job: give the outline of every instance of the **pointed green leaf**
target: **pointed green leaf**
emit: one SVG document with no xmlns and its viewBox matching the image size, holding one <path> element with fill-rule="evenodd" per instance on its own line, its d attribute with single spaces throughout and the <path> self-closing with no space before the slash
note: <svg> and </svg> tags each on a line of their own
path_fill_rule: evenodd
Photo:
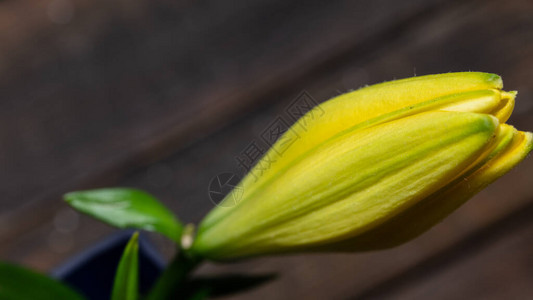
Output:
<svg viewBox="0 0 533 300">
<path fill-rule="evenodd" d="M 64 198 L 71 206 L 78 210 L 102 221 L 110 225 L 120 228 L 134 228 L 158 232 L 168 237 L 177 243 L 179 243 L 182 230 L 182 225 L 171 212 L 154 197 L 146 192 L 140 190 L 125 188 L 105 188 L 92 190 L 72 192 L 65 195 Z"/>
<path fill-rule="evenodd" d="M 127 244 L 118 266 L 115 277 L 111 300 L 134 300 L 138 299 L 139 270 L 138 261 L 138 232 L 136 232 Z"/>
<path fill-rule="evenodd" d="M 46 276 L 18 266 L 0 262 L 0 300 L 18 300 L 22 299 L 43 300 L 81 300 L 85 298 L 67 286 L 57 281 Z"/>
</svg>

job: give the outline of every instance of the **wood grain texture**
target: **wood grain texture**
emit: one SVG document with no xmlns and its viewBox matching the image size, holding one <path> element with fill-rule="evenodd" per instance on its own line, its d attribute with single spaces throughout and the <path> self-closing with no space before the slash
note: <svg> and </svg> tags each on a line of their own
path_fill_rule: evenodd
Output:
<svg viewBox="0 0 533 300">
<path fill-rule="evenodd" d="M 366 40 L 401 23 L 440 2 L 416 0 L 401 4 L 390 0 L 374 1 L 371 6 L 360 2 L 342 1 L 326 4 L 320 1 L 296 1 L 289 4 L 284 1 L 238 1 L 229 6 L 218 6 L 211 2 L 137 1 L 135 5 L 103 1 L 92 3 L 73 1 L 75 13 L 69 24 L 51 24 L 46 17 L 48 6 L 33 6 L 28 3 L 4 2 L 5 14 L 18 16 L 28 9 L 28 25 L 20 27 L 17 19 L 0 29 L 0 36 L 8 36 L 13 27 L 24 32 L 13 34 L 20 38 L 3 47 L 4 67 L 0 77 L 0 88 L 3 92 L 0 104 L 0 163 L 2 167 L 0 191 L 4 196 L 0 202 L 0 222 L 11 224 L 10 230 L 0 232 L 0 242 L 9 240 L 49 219 L 58 208 L 58 199 L 64 191 L 99 185 L 112 185 L 131 170 L 151 163 L 174 152 L 265 103 L 276 101 L 274 91 L 282 89 L 353 47 L 365 47 Z M 32 219 L 20 219 L 18 215 L 27 215 L 33 211 L 41 212 Z"/>
<path fill-rule="evenodd" d="M 348 1 L 325 4 L 321 1 L 239 1 L 230 6 L 219 6 L 210 2 L 203 4 L 199 2 L 174 4 L 167 1 L 139 1 L 137 11 L 131 12 L 118 4 L 100 1 L 93 4 L 73 2 L 80 10 L 67 25 L 48 26 L 48 31 L 35 26 L 23 32 L 34 35 L 25 42 L 10 42 L 17 46 L 4 51 L 9 59 L 0 80 L 3 100 L 0 104 L 1 165 L 5 171 L 1 175 L 3 199 L 0 210 L 14 207 L 38 197 L 50 187 L 81 180 L 87 174 L 123 169 L 148 163 L 225 124 L 236 114 L 266 100 L 269 91 L 287 84 L 321 62 L 337 55 L 345 47 L 359 44 L 374 33 L 385 30 L 436 1 L 411 1 L 403 5 L 390 0 L 379 0 L 370 5 Z M 33 7 L 40 18 L 49 7 Z M 5 26 L 3 33 L 12 33 L 11 26 Z M 46 21 L 36 17 L 34 22 L 41 24 Z"/>
<path fill-rule="evenodd" d="M 253 1 L 230 7 L 212 7 L 220 19 L 206 20 L 205 11 L 208 7 L 195 3 L 181 3 L 178 9 L 164 0 L 144 5 L 142 9 L 123 18 L 121 7 L 110 9 L 104 23 L 91 40 L 92 50 L 75 58 L 69 58 L 60 51 L 50 50 L 51 63 L 30 63 L 0 84 L 8 91 L 1 115 L 0 138 L 15 145 L 0 149 L 10 154 L 2 162 L 10 172 L 21 169 L 2 189 L 13 196 L 1 204 L 18 210 L 0 219 L 0 229 L 0 257 L 46 270 L 112 230 L 71 212 L 59 202 L 58 195 L 68 189 L 116 184 L 144 188 L 156 194 L 186 222 L 197 222 L 213 205 L 207 197 L 207 187 L 211 178 L 221 172 L 237 172 L 235 157 L 269 125 L 303 89 L 320 102 L 340 93 L 367 84 L 419 74 L 472 70 L 495 72 L 503 76 L 506 88 L 519 90 L 516 112 L 510 122 L 522 130 L 533 130 L 533 34 L 533 3 L 524 0 L 494 1 L 402 2 L 378 1 L 371 5 L 349 1 L 325 6 L 318 3 L 305 7 L 273 1 Z M 459 276 L 482 286 L 490 286 L 491 278 L 478 276 L 467 267 L 484 262 L 516 243 L 514 237 L 523 233 L 511 225 L 496 239 L 488 228 L 494 228 L 532 203 L 531 181 L 533 162 L 529 159 L 422 237 L 397 249 L 374 253 L 309 255 L 267 258 L 228 265 L 206 265 L 198 272 L 212 274 L 230 272 L 280 272 L 280 278 L 273 283 L 230 299 L 294 299 L 344 299 L 353 297 L 426 296 L 438 285 Z M 442 296 L 456 296 L 463 291 L 471 298 L 485 298 L 492 291 L 481 288 L 467 290 L 465 285 Z M 480 232 L 486 232 L 482 246 L 464 254 L 456 248 L 474 239 Z M 530 273 L 495 266 L 496 270 L 527 281 Z M 40 136 L 49 150 L 35 150 L 35 156 L 26 162 L 31 146 Z M 23 102 L 34 84 L 39 91 L 30 105 Z M 456 264 L 451 270 L 430 262 L 436 258 Z M 176 13 L 193 24 L 185 28 L 174 23 Z M 513 252 L 512 262 L 526 259 L 526 249 Z M 145 22 L 139 34 L 128 26 L 140 21 Z M 20 210 L 22 199 L 35 199 L 33 205 Z M 160 242 L 167 255 L 173 251 L 167 243 Z M 530 290 L 522 287 L 516 294 L 529 295 Z M 421 274 L 402 281 L 413 270 Z M 379 293 L 389 287 L 394 287 L 392 294 Z M 109 24 L 119 27 L 107 33 Z M 57 38 L 64 35 L 58 32 L 48 35 Z M 45 37 L 41 45 L 52 45 Z M 165 73 L 166 80 L 154 80 Z M 33 186 L 23 187 L 25 182 L 32 182 Z M 20 140 L 21 133 L 31 135 Z M 424 274 L 434 275 L 425 281 Z M 78 76 L 79 68 L 87 72 Z M 509 242 L 501 242 L 509 234 Z"/>
<path fill-rule="evenodd" d="M 533 287 L 530 283 L 533 279 L 533 258 L 531 254 L 533 250 L 533 201 L 529 205 L 490 226 L 486 227 L 462 242 L 455 245 L 447 251 L 446 255 L 436 255 L 411 269 L 400 278 L 384 283 L 372 290 L 367 291 L 362 298 L 367 299 L 471 299 L 475 298 L 492 299 L 521 299 L 533 295 Z"/>
</svg>

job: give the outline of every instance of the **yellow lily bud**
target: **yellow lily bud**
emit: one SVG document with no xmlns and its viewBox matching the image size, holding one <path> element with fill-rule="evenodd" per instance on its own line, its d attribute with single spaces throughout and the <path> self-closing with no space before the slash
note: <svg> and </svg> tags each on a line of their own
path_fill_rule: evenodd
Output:
<svg viewBox="0 0 533 300">
<path fill-rule="evenodd" d="M 500 76 L 485 73 L 467 72 L 416 77 L 379 84 L 342 95 L 323 103 L 317 108 L 322 114 L 317 118 L 310 118 L 311 111 L 296 123 L 265 156 L 272 164 L 265 170 L 256 168 L 238 185 L 243 197 L 236 206 L 222 205 L 212 210 L 200 225 L 197 237 L 189 251 L 205 258 L 220 260 L 266 254 L 305 251 L 360 251 L 392 247 L 414 238 L 438 222 L 487 185 L 508 171 L 525 157 L 533 147 L 532 133 L 519 132 L 504 123 L 509 117 L 514 106 L 515 92 L 501 92 L 502 82 Z M 281 155 L 276 149 L 283 147 L 283 140 L 297 138 Z M 230 193 L 226 199 L 233 201 L 234 194 Z"/>
</svg>

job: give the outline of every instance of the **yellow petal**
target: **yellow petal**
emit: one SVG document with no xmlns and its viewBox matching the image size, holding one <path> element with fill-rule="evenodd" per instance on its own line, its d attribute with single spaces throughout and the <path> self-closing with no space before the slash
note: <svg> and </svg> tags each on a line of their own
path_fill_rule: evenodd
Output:
<svg viewBox="0 0 533 300">
<path fill-rule="evenodd" d="M 496 116 L 500 121 L 502 123 L 506 122 L 509 118 L 510 117 L 515 105 L 515 100 L 517 93 L 516 91 L 506 92 L 502 92 L 502 100 L 503 100 L 500 106 L 490 113 Z"/>
<path fill-rule="evenodd" d="M 317 251 L 325 250 L 334 251 L 362 251 L 383 249 L 393 247 L 404 243 L 420 235 L 439 222 L 488 185 L 509 171 L 525 158 L 533 148 L 533 135 L 528 132 L 519 132 L 510 125 L 501 125 L 498 144 L 484 160 L 476 162 L 473 168 L 428 198 L 376 228 L 358 236 L 354 239 L 313 249 Z"/>
<path fill-rule="evenodd" d="M 248 201 L 239 203 L 228 215 L 211 226 L 203 224 L 192 249 L 201 255 L 213 259 L 221 259 L 265 253 L 284 252 L 304 246 L 335 242 L 350 238 L 379 225 L 430 195 L 447 184 L 485 153 L 498 128 L 499 121 L 490 115 L 455 112 L 427 112 L 338 136 L 291 163 L 291 167 L 271 181 L 268 185 L 256 191 Z"/>
<path fill-rule="evenodd" d="M 493 100 L 500 101 L 499 91 L 502 87 L 502 82 L 500 77 L 494 74 L 474 72 L 463 72 L 423 76 L 387 82 L 370 86 L 342 95 L 323 103 L 299 120 L 273 147 L 265 156 L 270 163 L 266 169 L 260 162 L 240 184 L 238 191 L 243 191 L 243 195 L 239 197 L 243 203 L 248 200 L 253 193 L 275 177 L 293 161 L 305 153 L 329 139 L 348 130 L 353 130 L 356 125 L 360 128 L 428 110 L 432 108 L 437 109 L 444 106 L 442 102 L 450 102 L 449 110 L 457 110 L 458 104 L 452 109 L 453 102 L 462 102 L 470 104 L 462 106 L 473 112 L 485 112 L 486 109 L 497 110 L 497 105 Z M 202 223 L 208 226 L 213 224 L 233 210 L 233 205 L 223 205 L 210 212 Z M 492 95 L 474 95 L 474 97 L 482 97 L 482 101 L 469 101 L 471 96 L 464 92 L 475 92 L 481 90 L 486 90 L 479 93 L 492 93 Z M 236 197 L 231 194 L 226 198 L 232 201 Z M 287 141 L 296 141 L 287 148 Z M 433 100 L 440 97 L 438 101 Z"/>
</svg>

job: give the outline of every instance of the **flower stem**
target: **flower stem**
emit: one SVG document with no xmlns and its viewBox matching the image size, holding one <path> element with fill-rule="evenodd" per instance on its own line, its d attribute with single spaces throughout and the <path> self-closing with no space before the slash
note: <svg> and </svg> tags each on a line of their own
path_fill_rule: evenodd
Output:
<svg viewBox="0 0 533 300">
<path fill-rule="evenodd" d="M 192 243 L 192 240 L 194 236 L 194 228 L 192 224 L 189 224 L 184 231 L 179 247 L 178 252 L 174 258 L 153 286 L 146 298 L 146 300 L 158 300 L 175 299 L 177 295 L 183 289 L 183 285 L 189 275 L 203 260 L 197 257 L 196 257 L 188 251 L 188 249 Z"/>
</svg>

